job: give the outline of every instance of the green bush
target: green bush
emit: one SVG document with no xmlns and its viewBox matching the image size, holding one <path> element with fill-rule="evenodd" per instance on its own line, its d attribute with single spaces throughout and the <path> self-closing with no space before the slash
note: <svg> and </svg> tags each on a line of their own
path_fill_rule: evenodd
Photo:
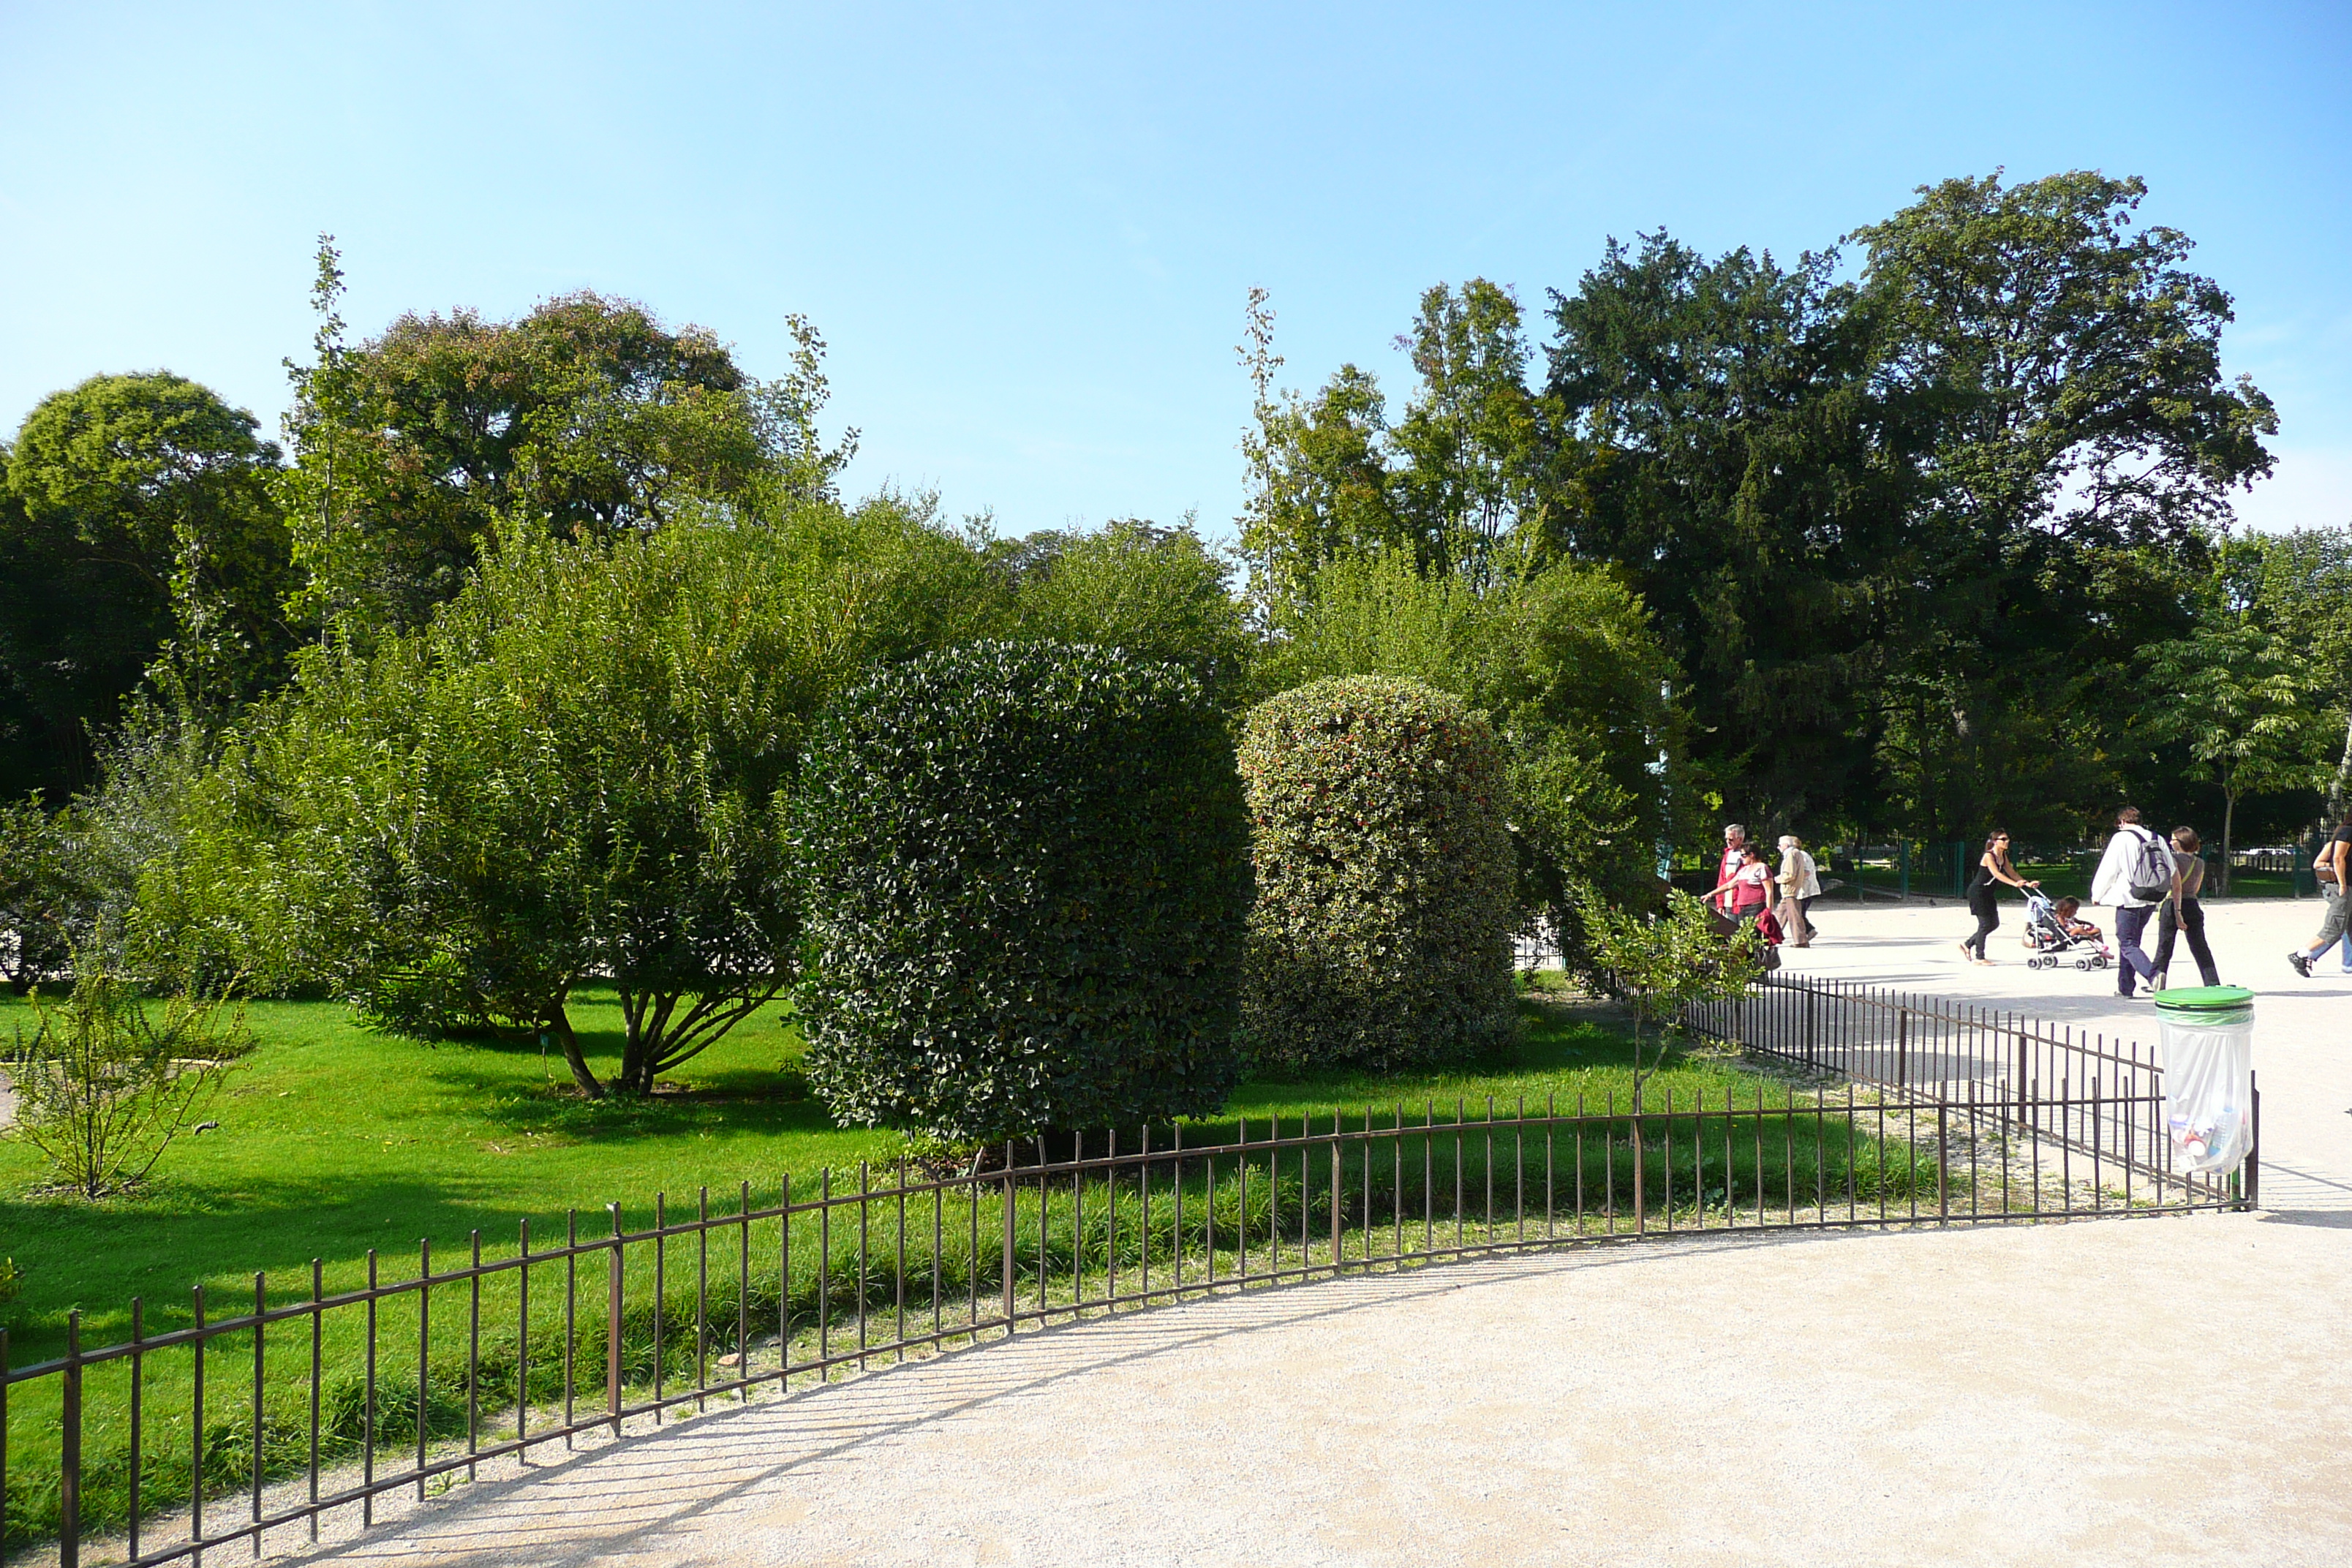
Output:
<svg viewBox="0 0 2352 1568">
<path fill-rule="evenodd" d="M 1248 883 L 1246 824 L 1223 721 L 1197 679 L 1182 669 L 1089 647 L 990 641 L 937 654 L 877 674 L 834 708 L 812 741 L 793 815 L 807 954 L 797 999 L 807 1034 L 809 1080 L 843 1121 L 914 1127 L 965 1142 L 1214 1111 L 1237 1079 L 1236 994 Z"/>
<path fill-rule="evenodd" d="M 1486 722 L 1459 700 L 1413 680 L 1350 676 L 1323 680 L 1267 700 L 1249 713 L 1239 754 L 1255 827 L 1255 885 L 1244 994 L 1244 1033 L 1252 1053 L 1265 1065 L 1310 1067 L 1344 1063 L 1383 1068 L 1471 1058 L 1509 1040 L 1516 1026 L 1510 972 L 1517 868 L 1505 808 L 1507 787 L 1503 754 Z"/>
</svg>

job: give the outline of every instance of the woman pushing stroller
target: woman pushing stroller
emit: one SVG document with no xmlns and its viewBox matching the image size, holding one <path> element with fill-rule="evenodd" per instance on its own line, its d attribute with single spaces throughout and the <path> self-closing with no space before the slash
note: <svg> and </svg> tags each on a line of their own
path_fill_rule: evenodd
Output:
<svg viewBox="0 0 2352 1568">
<path fill-rule="evenodd" d="M 1964 955 L 1976 963 L 1990 965 L 1992 962 L 1986 954 L 1986 941 L 2000 923 L 1996 897 L 1997 884 L 2006 884 L 2022 891 L 2041 887 L 2039 881 L 2019 878 L 2010 859 L 2010 836 L 2003 831 L 1989 835 L 1977 871 L 1968 889 L 1969 908 L 1979 922 L 1975 933 L 1958 944 Z"/>
</svg>

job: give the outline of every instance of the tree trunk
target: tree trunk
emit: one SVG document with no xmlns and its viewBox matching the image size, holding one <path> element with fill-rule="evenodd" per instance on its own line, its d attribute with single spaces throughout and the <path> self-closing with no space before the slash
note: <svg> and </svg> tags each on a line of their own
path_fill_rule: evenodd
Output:
<svg viewBox="0 0 2352 1568">
<path fill-rule="evenodd" d="M 2219 892 L 2223 897 L 2228 897 L 2230 892 L 2235 796 L 2235 792 L 2225 792 L 2225 817 L 2222 853 L 2220 868 Z"/>
<path fill-rule="evenodd" d="M 543 1026 L 558 1039 L 577 1086 L 584 1096 L 593 1099 L 605 1098 L 606 1091 L 587 1065 L 576 1036 L 570 1024 L 565 1007 L 560 1001 L 551 1009 Z"/>
</svg>

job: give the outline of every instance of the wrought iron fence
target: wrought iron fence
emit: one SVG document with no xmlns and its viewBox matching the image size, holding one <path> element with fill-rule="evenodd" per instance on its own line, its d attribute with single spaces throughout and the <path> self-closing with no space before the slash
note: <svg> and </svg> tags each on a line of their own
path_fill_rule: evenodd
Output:
<svg viewBox="0 0 2352 1568">
<path fill-rule="evenodd" d="M 380 1499 L 476 1473 L 483 1463 L 680 1412 L 817 1385 L 877 1362 L 1008 1337 L 1055 1321 L 1353 1270 L 1393 1268 L 1469 1254 L 1705 1232 L 1997 1221 L 2240 1206 L 2254 1199 L 2255 1165 L 2238 1182 L 2200 1182 L 2168 1169 L 2158 1068 L 2134 1047 L 1852 987 L 1780 983 L 1691 1021 L 1752 1054 L 1823 1076 L 1762 1075 L 1738 1091 L 1498 1107 L 1357 1108 L 1301 1121 L 1241 1122 L 1224 1141 L 1186 1147 L 1182 1127 L 1002 1147 L 971 1168 L 892 1167 L 735 1193 L 679 1215 L 657 1196 L 650 1225 L 630 1228 L 617 1205 L 550 1242 L 521 1225 L 511 1246 L 487 1246 L 478 1232 L 454 1267 L 421 1243 L 411 1264 L 368 1254 L 362 1278 L 332 1290 L 318 1260 L 290 1291 L 261 1273 L 228 1315 L 201 1287 L 172 1315 L 134 1300 L 127 1341 L 89 1349 L 74 1313 L 62 1356 L 12 1370 L 0 1340 L 0 1542 L 53 1542 L 67 1568 L 98 1535 L 128 1563 L 163 1563 L 243 1543 L 254 1553 L 316 1540 L 320 1517 L 347 1509 L 372 1523 Z"/>
<path fill-rule="evenodd" d="M 1701 1032 L 1738 1043 L 1748 1054 L 1864 1084 L 1902 1098 L 1969 1108 L 1972 1119 L 1990 1118 L 2004 1129 L 2027 1122 L 2032 1137 L 2119 1165 L 2140 1182 L 2177 1185 L 2201 1205 L 2252 1205 L 2259 1179 L 2259 1140 L 2242 1174 L 2223 1182 L 2179 1169 L 2166 1128 L 2161 1063 L 2154 1049 L 2136 1041 L 2030 1018 L 2013 1012 L 1827 978 L 1769 975 L 1734 1000 L 1692 1009 L 1686 1023 Z M 2259 1121 L 2259 1089 L 2249 1110 Z"/>
</svg>

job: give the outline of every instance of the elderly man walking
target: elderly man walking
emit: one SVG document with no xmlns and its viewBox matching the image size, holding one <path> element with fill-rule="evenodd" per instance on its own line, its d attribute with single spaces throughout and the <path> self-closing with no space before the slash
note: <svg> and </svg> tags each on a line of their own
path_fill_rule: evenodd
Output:
<svg viewBox="0 0 2352 1568">
<path fill-rule="evenodd" d="M 2161 837 L 2141 825 L 2139 809 L 2126 805 L 2117 816 L 2117 830 L 2106 846 L 2092 885 L 2092 902 L 2111 906 L 2116 911 L 2118 992 L 2124 997 L 2134 997 L 2136 979 L 2148 981 L 2150 996 L 2155 994 L 2155 964 L 2143 948 L 2144 932 L 2159 906 L 2177 892 L 2179 869 Z"/>
<path fill-rule="evenodd" d="M 1717 887 L 1733 880 L 1744 864 L 1748 837 L 1744 825 L 1735 824 L 1727 825 L 1723 831 L 1725 847 L 1716 880 Z M 1731 893 L 1724 892 L 1708 900 L 1709 903 L 1721 913 L 1729 916 L 1732 912 Z"/>
</svg>

